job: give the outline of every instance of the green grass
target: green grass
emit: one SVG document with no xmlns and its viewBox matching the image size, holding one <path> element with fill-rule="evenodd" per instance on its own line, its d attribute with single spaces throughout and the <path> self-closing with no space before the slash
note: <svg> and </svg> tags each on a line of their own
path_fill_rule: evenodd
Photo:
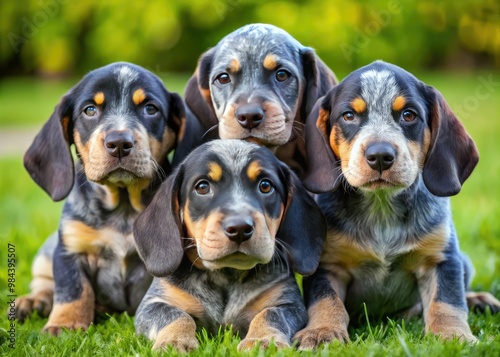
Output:
<svg viewBox="0 0 500 357">
<path fill-rule="evenodd" d="M 474 290 L 489 290 L 500 298 L 500 179 L 500 140 L 500 95 L 498 89 L 487 98 L 479 101 L 478 107 L 462 118 L 467 129 L 475 140 L 481 153 L 480 163 L 460 194 L 452 199 L 453 214 L 462 249 L 471 257 L 477 270 L 473 285 Z M 31 277 L 30 264 L 37 249 L 47 236 L 56 229 L 62 205 L 51 201 L 47 195 L 33 183 L 23 169 L 20 157 L 0 158 L 0 284 L 0 309 L 7 309 L 6 265 L 7 243 L 15 244 L 17 257 L 16 278 L 16 293 L 20 295 L 28 292 L 28 285 Z M 312 353 L 300 353 L 304 355 L 326 356 L 330 355 L 347 356 L 495 356 L 500 355 L 500 314 L 493 316 L 487 313 L 483 315 L 471 314 L 469 321 L 473 332 L 481 342 L 473 347 L 456 341 L 442 342 L 433 336 L 423 336 L 423 320 L 366 322 L 357 328 L 350 328 L 351 342 L 345 345 L 335 343 Z M 159 355 L 150 351 L 153 343 L 134 334 L 133 318 L 126 315 L 101 316 L 97 324 L 84 333 L 66 332 L 56 339 L 39 333 L 47 319 L 35 317 L 22 325 L 16 323 L 17 341 L 15 350 L 9 349 L 7 339 L 8 321 L 5 313 L 0 311 L 0 353 L 16 356 L 68 356 L 72 355 L 119 356 L 148 356 Z M 50 114 L 59 97 L 68 89 L 71 83 L 43 82 L 24 79 L 3 81 L 0 88 L 0 106 L 2 110 L 0 129 L 4 127 L 40 125 Z M 474 93 L 479 84 L 478 75 L 487 76 L 489 73 L 460 75 L 454 74 L 422 73 L 419 78 L 439 88 L 453 108 L 457 108 Z M 193 356 L 217 356 L 240 355 L 236 349 L 239 338 L 233 337 L 230 331 L 222 331 L 218 336 L 210 337 L 200 334 L 201 347 Z M 292 349 L 277 351 L 272 348 L 265 352 L 256 350 L 244 355 L 263 356 L 289 356 L 300 354 Z M 167 77 L 167 87 L 182 93 L 185 78 Z M 167 351 L 174 356 L 176 351 Z"/>
</svg>

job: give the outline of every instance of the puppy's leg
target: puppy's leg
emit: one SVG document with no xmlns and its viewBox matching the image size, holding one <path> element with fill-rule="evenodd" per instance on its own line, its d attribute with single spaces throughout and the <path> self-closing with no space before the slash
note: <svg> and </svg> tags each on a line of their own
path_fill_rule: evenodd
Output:
<svg viewBox="0 0 500 357">
<path fill-rule="evenodd" d="M 345 288 L 349 279 L 348 274 L 339 268 L 334 271 L 336 272 L 319 269 L 311 276 L 304 279 L 304 292 L 308 311 L 309 321 L 306 327 L 294 336 L 294 340 L 298 342 L 300 350 L 314 349 L 323 343 L 329 343 L 336 339 L 342 342 L 347 342 L 349 338 L 347 329 L 349 321 L 349 316 L 346 310 L 343 302 L 345 298 Z"/>
<path fill-rule="evenodd" d="M 268 348 L 272 340 L 278 348 L 290 347 L 290 341 L 294 334 L 307 323 L 307 312 L 294 277 L 290 277 L 289 282 L 282 284 L 278 284 L 266 291 L 255 301 L 246 308 L 253 311 L 258 305 L 262 307 L 259 312 L 255 315 L 250 323 L 248 331 L 245 337 L 238 346 L 238 350 L 249 350 L 258 345 L 263 348 Z"/>
<path fill-rule="evenodd" d="M 193 317 L 200 319 L 205 313 L 204 307 L 196 297 L 165 279 L 154 278 L 152 283 L 146 295 L 141 302 L 136 313 L 135 326 L 137 334 L 142 334 L 155 341 L 153 349 L 158 350 L 171 346 L 182 352 L 188 352 L 197 348 L 199 344 L 196 335 L 196 324 Z"/>
<path fill-rule="evenodd" d="M 94 311 L 95 299 L 94 292 L 81 266 L 77 255 L 68 253 L 59 242 L 54 253 L 53 267 L 55 286 L 54 305 L 48 321 L 42 330 L 54 335 L 58 335 L 64 327 L 71 330 L 80 328 L 87 329 L 94 318 Z"/>
<path fill-rule="evenodd" d="M 184 353 L 195 350 L 199 345 L 196 335 L 196 323 L 190 315 L 183 311 L 166 303 L 159 298 L 146 297 L 141 303 L 137 311 L 135 325 L 137 334 L 142 334 L 155 341 L 153 347 L 154 350 L 164 349 L 171 346 Z"/>
<path fill-rule="evenodd" d="M 469 291 L 472 280 L 474 273 L 474 269 L 471 261 L 466 255 L 462 253 L 461 256 L 464 266 L 465 285 L 467 290 L 466 295 L 467 305 L 471 311 L 482 312 L 489 308 L 492 313 L 496 313 L 500 312 L 500 301 L 488 292 L 475 292 Z"/>
<path fill-rule="evenodd" d="M 467 321 L 468 316 L 468 312 L 465 295 L 464 276 L 464 267 L 458 251 L 456 239 L 453 237 L 444 253 L 444 260 L 436 265 L 427 268 L 423 267 L 416 273 L 424 312 L 425 331 L 438 335 L 445 339 L 453 339 L 454 337 L 471 342 L 476 342 L 477 340 L 472 334 Z"/>
<path fill-rule="evenodd" d="M 53 303 L 54 287 L 53 271 L 52 262 L 55 248 L 57 244 L 58 236 L 56 232 L 46 240 L 36 255 L 32 265 L 32 274 L 33 278 L 30 284 L 30 293 L 26 295 L 21 296 L 16 299 L 16 317 L 21 323 L 35 311 L 42 317 L 47 317 L 51 312 Z"/>
<path fill-rule="evenodd" d="M 500 301 L 494 296 L 488 292 L 467 292 L 466 294 L 467 304 L 470 310 L 478 312 L 484 312 L 488 307 L 492 313 L 495 314 L 500 312 Z"/>
</svg>

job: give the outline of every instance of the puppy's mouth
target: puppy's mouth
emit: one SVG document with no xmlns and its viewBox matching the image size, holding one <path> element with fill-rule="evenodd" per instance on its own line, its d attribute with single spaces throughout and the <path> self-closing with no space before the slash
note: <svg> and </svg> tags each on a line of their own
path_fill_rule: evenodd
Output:
<svg viewBox="0 0 500 357">
<path fill-rule="evenodd" d="M 253 257 L 241 252 L 236 252 L 215 260 L 203 260 L 203 265 L 208 269 L 213 270 L 225 268 L 231 268 L 239 270 L 248 270 L 253 268 L 260 263 L 264 263 Z"/>
<path fill-rule="evenodd" d="M 395 182 L 391 181 L 380 177 L 370 180 L 359 187 L 360 188 L 365 191 L 371 191 L 369 192 L 384 190 L 388 190 L 390 191 L 402 189 L 406 187 L 406 185 L 401 184 L 403 183 Z"/>
<path fill-rule="evenodd" d="M 107 174 L 104 178 L 105 181 L 116 184 L 121 183 L 125 184 L 125 185 L 129 184 L 139 177 L 138 176 L 132 172 L 126 169 L 122 168 L 119 168 L 114 170 Z"/>
<path fill-rule="evenodd" d="M 118 187 L 127 187 L 135 183 L 139 180 L 148 178 L 146 177 L 123 167 L 119 167 L 110 171 L 106 174 L 99 180 L 97 182 L 101 184 L 111 184 Z"/>
</svg>

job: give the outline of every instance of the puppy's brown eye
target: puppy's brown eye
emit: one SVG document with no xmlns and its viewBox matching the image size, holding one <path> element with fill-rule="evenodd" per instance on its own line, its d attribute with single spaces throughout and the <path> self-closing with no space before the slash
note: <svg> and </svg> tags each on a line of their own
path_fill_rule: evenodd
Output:
<svg viewBox="0 0 500 357">
<path fill-rule="evenodd" d="M 271 182 L 268 179 L 264 179 L 259 182 L 259 189 L 261 193 L 267 194 L 271 193 L 273 190 L 273 186 Z"/>
<path fill-rule="evenodd" d="M 351 121 L 355 119 L 355 117 L 353 113 L 349 111 L 343 114 L 343 119 L 346 121 Z"/>
<path fill-rule="evenodd" d="M 84 111 L 85 114 L 90 117 L 94 117 L 97 113 L 97 109 L 93 106 L 89 106 L 85 108 Z"/>
<path fill-rule="evenodd" d="M 205 180 L 202 180 L 198 182 L 195 187 L 196 192 L 201 195 L 207 195 L 209 192 L 210 194 L 210 186 L 209 182 Z"/>
<path fill-rule="evenodd" d="M 158 108 L 156 106 L 151 104 L 148 104 L 145 106 L 145 110 L 148 115 L 153 115 L 157 113 L 158 112 Z"/>
<path fill-rule="evenodd" d="M 225 73 L 221 73 L 216 77 L 216 81 L 217 81 L 222 85 L 223 85 L 227 84 L 231 82 L 231 78 L 230 78 L 229 74 Z"/>
<path fill-rule="evenodd" d="M 402 116 L 405 121 L 408 122 L 414 121 L 416 118 L 416 114 L 413 112 L 409 110 L 405 110 L 404 112 L 403 110 Z"/>
<path fill-rule="evenodd" d="M 290 73 L 288 71 L 284 70 L 281 69 L 276 72 L 276 78 L 279 82 L 283 82 L 287 80 L 290 76 Z"/>
</svg>

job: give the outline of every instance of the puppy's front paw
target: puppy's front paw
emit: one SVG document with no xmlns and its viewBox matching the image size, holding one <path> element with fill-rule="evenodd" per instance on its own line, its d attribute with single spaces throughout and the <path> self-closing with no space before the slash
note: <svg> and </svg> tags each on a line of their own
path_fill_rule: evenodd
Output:
<svg viewBox="0 0 500 357">
<path fill-rule="evenodd" d="M 471 311 L 475 311 L 484 312 L 488 307 L 493 314 L 500 312 L 500 301 L 491 294 L 487 292 L 469 292 L 466 294 L 467 304 Z"/>
<path fill-rule="evenodd" d="M 171 346 L 177 350 L 182 353 L 187 353 L 196 349 L 200 346 L 196 336 L 192 336 L 187 334 L 177 334 L 179 335 L 162 336 L 161 338 L 157 338 L 153 346 L 153 350 L 158 350 L 165 349 L 169 346 Z"/>
<path fill-rule="evenodd" d="M 445 340 L 451 340 L 456 338 L 462 341 L 465 341 L 469 343 L 477 343 L 478 341 L 476 337 L 472 334 L 469 328 L 461 328 L 454 326 L 433 326 L 430 332 L 436 335 Z"/>
<path fill-rule="evenodd" d="M 307 328 L 307 327 L 300 331 L 294 336 L 293 340 L 298 342 L 298 350 L 309 350 L 317 348 L 320 345 L 324 343 L 330 343 L 336 340 L 340 341 L 342 343 L 349 341 L 349 337 L 347 329 L 345 326 L 337 326 L 329 325 L 313 328 Z"/>
<path fill-rule="evenodd" d="M 15 304 L 16 310 L 16 318 L 22 323 L 26 318 L 30 316 L 36 311 L 40 317 L 48 317 L 52 309 L 53 303 L 53 290 L 44 290 L 34 294 L 26 295 L 18 297 Z"/>
<path fill-rule="evenodd" d="M 153 347 L 154 350 L 166 349 L 169 345 L 181 352 L 186 353 L 198 348 L 199 344 L 196 335 L 196 324 L 193 319 L 188 316 L 183 316 L 161 329 L 156 338 Z"/>
<path fill-rule="evenodd" d="M 43 333 L 48 333 L 54 336 L 58 336 L 62 331 L 63 329 L 72 330 L 87 330 L 90 324 L 82 323 L 76 321 L 64 323 L 65 324 L 50 324 L 50 320 L 44 327 L 42 330 Z"/>
<path fill-rule="evenodd" d="M 468 315 L 467 311 L 442 302 L 434 302 L 430 305 L 428 314 L 426 317 L 426 324 L 425 331 L 430 332 L 441 337 L 442 339 L 449 340 L 456 338 L 460 340 L 472 343 L 477 342 L 477 338 L 473 336 L 467 321 Z"/>
<path fill-rule="evenodd" d="M 274 345 L 279 348 L 283 348 L 290 347 L 289 342 L 284 338 L 280 336 L 272 336 L 264 338 L 246 338 L 241 341 L 238 346 L 238 351 L 248 351 L 252 349 L 258 345 L 262 348 L 267 349 L 271 345 L 271 341 L 273 341 Z"/>
</svg>

